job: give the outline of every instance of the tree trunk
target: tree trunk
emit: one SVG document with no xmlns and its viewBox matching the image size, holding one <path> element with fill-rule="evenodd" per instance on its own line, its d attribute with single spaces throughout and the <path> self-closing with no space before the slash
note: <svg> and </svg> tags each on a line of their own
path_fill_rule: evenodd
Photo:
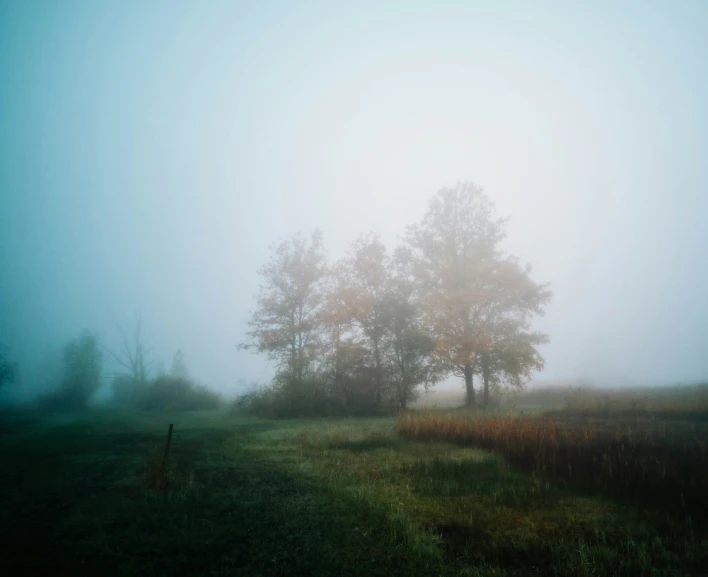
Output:
<svg viewBox="0 0 708 577">
<path fill-rule="evenodd" d="M 380 406 L 382 398 L 382 375 L 380 354 L 378 338 L 374 339 L 374 349 L 375 371 L 375 405 L 377 408 Z"/>
<path fill-rule="evenodd" d="M 400 411 L 405 411 L 407 408 L 407 396 L 408 398 L 407 384 L 405 378 L 406 377 L 402 377 L 398 384 L 398 388 L 399 408 Z"/>
<path fill-rule="evenodd" d="M 489 404 L 489 379 L 490 375 L 489 364 L 489 359 L 488 354 L 482 354 L 482 368 L 484 384 L 484 391 L 483 395 L 484 405 L 486 408 Z"/>
<path fill-rule="evenodd" d="M 291 375 L 294 379 L 296 376 L 297 369 L 296 350 L 296 335 L 293 334 L 291 341 L 291 352 L 290 350 L 291 358 Z"/>
<path fill-rule="evenodd" d="M 464 367 L 464 371 L 466 391 L 466 396 L 467 406 L 474 407 L 476 406 L 475 394 L 473 384 L 473 376 L 472 365 L 468 362 Z"/>
</svg>

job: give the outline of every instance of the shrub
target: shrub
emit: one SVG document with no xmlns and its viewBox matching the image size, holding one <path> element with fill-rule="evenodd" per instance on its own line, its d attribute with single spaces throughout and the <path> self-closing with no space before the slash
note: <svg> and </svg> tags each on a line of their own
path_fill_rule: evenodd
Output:
<svg viewBox="0 0 708 577">
<path fill-rule="evenodd" d="M 113 384 L 114 402 L 118 405 L 142 411 L 181 411 L 214 410 L 221 407 L 221 397 L 206 387 L 183 377 L 161 376 L 154 380 L 146 383 L 137 383 L 129 377 L 118 377 Z"/>
<path fill-rule="evenodd" d="M 330 400 L 323 380 L 316 375 L 312 375 L 308 378 L 295 378 L 285 375 L 278 375 L 275 380 L 274 411 L 274 417 L 295 417 L 318 416 L 331 414 Z"/>
<path fill-rule="evenodd" d="M 278 374 L 270 385 L 260 387 L 238 397 L 232 404 L 232 412 L 243 412 L 260 416 L 279 418 L 325 416 L 341 415 L 346 413 L 345 409 L 328 388 L 327 381 L 319 375 L 313 374 L 306 378 L 299 379 L 283 374 Z"/>
<path fill-rule="evenodd" d="M 115 377 L 112 383 L 112 398 L 114 405 L 123 408 L 129 408 L 134 407 L 135 401 L 135 397 L 139 384 L 131 377 L 127 375 L 120 375 Z"/>
<path fill-rule="evenodd" d="M 231 409 L 231 413 L 244 413 L 262 416 L 269 416 L 273 413 L 274 393 L 272 387 L 262 386 L 239 396 L 232 402 Z"/>
</svg>

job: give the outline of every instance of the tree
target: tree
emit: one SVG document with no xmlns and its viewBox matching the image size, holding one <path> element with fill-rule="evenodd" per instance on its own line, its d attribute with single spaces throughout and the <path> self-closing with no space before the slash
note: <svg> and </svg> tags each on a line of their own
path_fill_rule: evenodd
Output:
<svg viewBox="0 0 708 577">
<path fill-rule="evenodd" d="M 363 361 L 363 352 L 354 337 L 354 314 L 350 306 L 354 296 L 349 294 L 352 289 L 347 286 L 342 271 L 342 264 L 340 262 L 329 270 L 324 282 L 322 309 L 318 312 L 323 332 L 321 355 L 324 376 L 330 383 L 332 396 L 340 403 L 346 406 L 351 406 L 355 367 L 359 366 Z"/>
<path fill-rule="evenodd" d="M 340 278 L 340 296 L 345 318 L 349 318 L 356 331 L 354 342 L 360 345 L 367 353 L 370 371 L 374 407 L 380 407 L 385 392 L 386 370 L 385 356 L 383 348 L 386 329 L 385 307 L 387 303 L 390 277 L 390 264 L 385 247 L 377 235 L 371 233 L 358 238 L 352 245 L 349 255 L 341 261 L 338 270 Z"/>
<path fill-rule="evenodd" d="M 145 343 L 142 334 L 142 320 L 140 316 L 136 315 L 135 322 L 135 328 L 132 340 L 129 340 L 122 328 L 118 326 L 122 339 L 120 343 L 118 352 L 114 352 L 113 350 L 103 347 L 105 351 L 109 353 L 116 363 L 129 371 L 127 375 L 132 378 L 135 383 L 142 384 L 147 382 L 150 374 L 150 368 L 153 362 L 148 360 L 152 348 Z"/>
<path fill-rule="evenodd" d="M 481 354 L 481 370 L 484 386 L 484 402 L 486 406 L 489 402 L 489 392 L 493 389 L 499 390 L 505 387 L 521 389 L 531 377 L 533 371 L 539 371 L 543 369 L 544 361 L 536 347 L 549 341 L 547 336 L 538 332 L 529 332 L 512 329 L 507 336 L 499 339 Z"/>
<path fill-rule="evenodd" d="M 405 410 L 409 401 L 414 400 L 416 396 L 415 389 L 422 384 L 432 384 L 435 380 L 435 366 L 431 359 L 435 348 L 433 338 L 415 323 L 415 309 L 410 304 L 401 301 L 391 300 L 389 304 L 389 312 L 388 316 L 390 327 L 386 335 L 386 344 L 385 349 L 394 387 L 395 399 L 399 410 Z"/>
<path fill-rule="evenodd" d="M 506 257 L 490 263 L 484 272 L 486 298 L 480 310 L 476 330 L 479 337 L 477 341 L 480 362 L 477 367 L 483 378 L 484 390 L 484 404 L 488 406 L 490 384 L 499 385 L 503 383 L 520 389 L 530 377 L 532 371 L 543 369 L 543 360 L 535 347 L 548 341 L 547 336 L 538 332 L 529 332 L 533 316 L 544 314 L 544 306 L 552 296 L 546 285 L 537 284 L 530 279 L 531 267 L 521 268 L 513 257 Z"/>
<path fill-rule="evenodd" d="M 286 374 L 289 378 L 300 381 L 305 377 L 316 358 L 321 342 L 321 325 L 320 312 L 323 301 L 323 280 L 326 273 L 326 266 L 321 233 L 316 229 L 309 241 L 300 234 L 272 246 L 270 261 L 258 271 L 263 280 L 257 300 L 257 307 L 249 324 L 251 342 L 239 344 L 239 349 L 250 349 L 267 354 L 269 359 L 276 362 L 279 372 Z"/>
<path fill-rule="evenodd" d="M 414 400 L 416 388 L 421 384 L 430 385 L 437 381 L 441 375 L 440 366 L 433 355 L 435 344 L 430 334 L 423 327 L 416 301 L 416 290 L 411 271 L 412 260 L 410 251 L 399 248 L 395 253 L 391 263 L 392 267 L 391 277 L 383 314 L 386 330 L 384 340 L 386 354 L 394 386 L 396 402 L 399 410 L 405 410 L 409 401 Z"/>
<path fill-rule="evenodd" d="M 514 260 L 504 255 L 499 245 L 505 236 L 506 219 L 494 218 L 494 205 L 478 186 L 471 183 L 459 183 L 453 188 L 443 188 L 431 201 L 421 223 L 409 227 L 406 236 L 414 263 L 413 271 L 421 293 L 420 305 L 425 324 L 429 327 L 436 342 L 435 353 L 455 374 L 464 377 L 468 405 L 476 405 L 473 375 L 480 371 L 487 375 L 486 400 L 491 376 L 500 359 L 520 349 L 511 346 L 512 337 L 527 327 L 531 316 L 542 311 L 541 305 L 551 298 L 544 286 L 533 284 L 528 277 L 528 271 L 520 271 Z M 510 327 L 517 327 L 509 335 Z"/>
<path fill-rule="evenodd" d="M 189 375 L 188 370 L 186 365 L 184 353 L 179 348 L 175 354 L 174 354 L 171 366 L 171 370 L 170 372 L 171 376 L 176 378 L 187 379 Z"/>
<path fill-rule="evenodd" d="M 347 255 L 329 269 L 326 265 L 319 231 L 310 240 L 300 235 L 272 246 L 269 262 L 258 271 L 264 280 L 257 295 L 257 307 L 249 323 L 249 342 L 237 346 L 266 354 L 278 367 L 269 398 L 283 415 L 291 405 L 302 414 L 344 406 L 349 411 L 377 411 L 391 403 L 404 410 L 421 385 L 428 387 L 451 372 L 464 378 L 468 404 L 476 405 L 474 375 L 482 376 L 485 406 L 489 402 L 490 389 L 504 386 L 521 387 L 544 362 L 537 349 L 548 337 L 531 329 L 532 320 L 552 297 L 545 285 L 536 284 L 529 278 L 530 268 L 522 269 L 515 259 L 502 251 L 506 220 L 495 217 L 493 204 L 477 185 L 459 182 L 455 187 L 441 189 L 431 201 L 421 221 L 406 229 L 406 245 L 390 255 L 377 235 L 370 233 L 353 242 Z"/>
<path fill-rule="evenodd" d="M 1 350 L 0 353 L 0 388 L 4 385 L 14 383 L 17 378 L 17 364 L 8 361 L 5 357 Z"/>
<path fill-rule="evenodd" d="M 46 408 L 60 410 L 77 410 L 85 408 L 92 395 L 99 389 L 102 366 L 102 355 L 96 337 L 87 331 L 79 339 L 69 342 L 65 347 L 63 356 L 64 368 L 64 374 L 59 389 L 40 399 L 40 404 Z"/>
<path fill-rule="evenodd" d="M 456 375 L 464 376 L 468 405 L 476 405 L 472 375 L 478 358 L 474 327 L 479 308 L 483 301 L 480 273 L 484 264 L 498 255 L 498 244 L 504 237 L 503 228 L 504 220 L 492 220 L 493 205 L 478 186 L 470 183 L 458 183 L 455 188 L 443 188 L 429 203 L 427 211 L 420 223 L 409 227 L 406 237 L 415 261 L 414 270 L 422 294 L 421 309 L 427 325 L 432 329 L 436 343 L 436 353 Z"/>
</svg>

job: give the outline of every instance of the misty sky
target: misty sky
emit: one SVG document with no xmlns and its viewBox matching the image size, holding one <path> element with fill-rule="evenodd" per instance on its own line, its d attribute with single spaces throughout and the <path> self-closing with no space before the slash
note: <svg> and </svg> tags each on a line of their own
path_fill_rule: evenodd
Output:
<svg viewBox="0 0 708 577">
<path fill-rule="evenodd" d="M 270 242 L 321 227 L 331 259 L 340 256 L 360 233 L 377 230 L 392 248 L 439 188 L 467 179 L 482 185 L 509 221 L 507 249 L 534 266 L 533 279 L 550 283 L 555 297 L 537 326 L 551 335 L 539 381 L 583 378 L 602 384 L 661 384 L 708 379 L 708 2 L 441 2 L 300 2 L 0 1 L 0 342 L 19 364 L 24 379 L 19 398 L 47 386 L 49 361 L 60 345 L 87 328 L 114 345 L 119 324 L 129 331 L 136 311 L 142 315 L 145 334 L 167 366 L 175 350 L 182 347 L 192 375 L 222 391 L 236 391 L 238 379 L 266 381 L 273 370 L 263 359 L 234 348 L 243 338 L 258 285 L 257 268 L 267 259 Z"/>
</svg>

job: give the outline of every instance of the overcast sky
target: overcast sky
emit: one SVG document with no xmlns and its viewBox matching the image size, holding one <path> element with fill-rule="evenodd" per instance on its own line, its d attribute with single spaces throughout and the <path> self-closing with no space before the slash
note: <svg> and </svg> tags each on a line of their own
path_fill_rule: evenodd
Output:
<svg viewBox="0 0 708 577">
<path fill-rule="evenodd" d="M 377 230 L 392 248 L 438 189 L 466 179 L 479 183 L 496 203 L 500 216 L 509 216 L 507 249 L 534 266 L 533 279 L 550 283 L 555 296 L 538 327 L 551 335 L 539 381 L 583 378 L 602 384 L 653 384 L 708 380 L 708 2 L 524 2 L 354 2 L 0 1 L 0 342 L 21 365 L 25 398 L 43 387 L 52 351 L 86 327 L 115 344 L 117 323 L 129 330 L 138 311 L 157 358 L 168 364 L 175 350 L 182 347 L 192 374 L 222 391 L 236 391 L 238 380 L 266 380 L 273 369 L 260 358 L 234 348 L 243 338 L 258 285 L 256 270 L 267 258 L 269 244 L 297 232 L 321 228 L 331 259 L 339 256 L 360 233 Z"/>
</svg>

